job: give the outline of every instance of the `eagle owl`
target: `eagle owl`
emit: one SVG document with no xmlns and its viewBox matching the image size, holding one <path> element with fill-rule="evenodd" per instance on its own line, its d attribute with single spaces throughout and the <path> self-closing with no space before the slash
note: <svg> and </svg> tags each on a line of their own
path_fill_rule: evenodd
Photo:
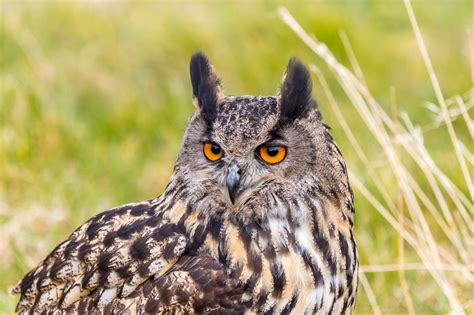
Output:
<svg viewBox="0 0 474 315">
<path fill-rule="evenodd" d="M 358 257 L 353 234 L 353 197 L 343 159 L 311 96 L 311 78 L 305 66 L 296 59 L 290 59 L 278 96 L 225 96 L 218 78 L 208 60 L 201 52 L 191 57 L 190 70 L 194 104 L 197 109 L 190 119 L 172 176 L 163 194 L 150 200 L 125 205 L 100 213 L 75 230 L 67 240 L 60 244 L 35 268 L 26 275 L 12 291 L 21 295 L 17 308 L 18 312 L 51 314 L 72 313 L 170 313 L 177 314 L 202 313 L 217 314 L 266 313 L 270 314 L 351 313 L 354 307 L 357 288 Z"/>
</svg>

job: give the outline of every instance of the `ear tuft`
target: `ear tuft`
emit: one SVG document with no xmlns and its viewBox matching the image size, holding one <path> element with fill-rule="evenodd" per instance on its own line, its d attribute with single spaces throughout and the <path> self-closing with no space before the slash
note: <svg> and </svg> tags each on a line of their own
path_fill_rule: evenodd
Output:
<svg viewBox="0 0 474 315">
<path fill-rule="evenodd" d="M 312 88 L 312 81 L 309 72 L 303 63 L 293 56 L 289 61 L 281 88 L 279 97 L 280 109 L 280 125 L 284 125 L 300 117 L 304 117 L 309 111 L 317 106 L 311 96 Z"/>
<path fill-rule="evenodd" d="M 211 125 L 216 116 L 218 99 L 221 92 L 220 80 L 214 72 L 212 67 L 204 53 L 198 52 L 191 57 L 190 66 L 190 73 L 193 92 L 193 100 L 201 112 L 201 114 L 208 124 Z"/>
</svg>

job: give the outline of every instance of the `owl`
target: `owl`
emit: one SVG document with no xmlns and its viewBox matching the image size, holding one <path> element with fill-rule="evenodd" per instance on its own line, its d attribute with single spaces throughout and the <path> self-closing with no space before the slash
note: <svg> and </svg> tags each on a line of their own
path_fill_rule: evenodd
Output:
<svg viewBox="0 0 474 315">
<path fill-rule="evenodd" d="M 343 158 L 320 114 L 312 95 L 312 82 L 307 68 L 296 58 L 290 59 L 277 96 L 225 96 L 219 79 L 205 55 L 196 52 L 190 60 L 190 72 L 195 112 L 190 118 L 169 184 L 160 196 L 146 201 L 128 204 L 100 213 L 75 230 L 68 239 L 61 243 L 35 268 L 26 275 L 12 291 L 20 296 L 16 310 L 21 313 L 67 314 L 71 313 L 112 314 L 158 313 L 177 314 L 241 314 L 245 313 L 286 314 L 332 314 L 351 313 L 354 308 L 358 281 L 358 256 L 353 232 L 354 200 Z"/>
</svg>

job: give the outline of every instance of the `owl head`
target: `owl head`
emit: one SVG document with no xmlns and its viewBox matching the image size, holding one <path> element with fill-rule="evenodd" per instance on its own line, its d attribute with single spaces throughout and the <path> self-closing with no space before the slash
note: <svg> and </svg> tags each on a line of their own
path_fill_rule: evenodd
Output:
<svg viewBox="0 0 474 315">
<path fill-rule="evenodd" d="M 231 211 L 253 215 L 258 215 L 270 208 L 275 208 L 279 202 L 296 202 L 302 196 L 308 196 L 309 191 L 313 192 L 323 187 L 334 193 L 341 165 L 333 154 L 338 154 L 331 146 L 333 142 L 328 132 L 328 127 L 321 122 L 321 116 L 311 95 L 312 89 L 311 77 L 305 66 L 295 58 L 290 59 L 277 96 L 229 96 L 224 94 L 220 80 L 206 57 L 201 53 L 196 53 L 191 58 L 190 71 L 193 94 L 193 102 L 197 110 L 191 117 L 175 167 L 175 173 L 188 189 L 187 195 L 194 197 L 201 208 L 211 211 Z"/>
</svg>

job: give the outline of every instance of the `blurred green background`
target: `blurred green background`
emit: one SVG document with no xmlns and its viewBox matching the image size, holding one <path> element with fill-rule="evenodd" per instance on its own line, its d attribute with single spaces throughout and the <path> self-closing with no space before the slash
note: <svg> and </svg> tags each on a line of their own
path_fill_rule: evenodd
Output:
<svg viewBox="0 0 474 315">
<path fill-rule="evenodd" d="M 99 211 L 119 204 L 150 198 L 159 194 L 167 183 L 188 117 L 193 112 L 188 67 L 190 55 L 198 49 L 206 53 L 221 76 L 228 94 L 274 95 L 289 57 L 296 54 L 306 63 L 322 64 L 279 18 L 276 8 L 283 4 L 305 28 L 328 46 L 338 59 L 348 65 L 348 59 L 339 36 L 341 29 L 347 34 L 373 94 L 389 112 L 389 87 L 396 88 L 400 111 L 407 111 L 415 123 L 424 124 L 433 120 L 433 114 L 422 105 L 427 101 L 434 101 L 435 97 L 412 32 L 402 1 L 320 1 L 277 4 L 273 1 L 196 2 L 190 1 L 173 2 L 93 1 L 19 1 L 1 0 L 0 103 L 0 313 L 11 313 L 18 298 L 8 295 L 16 281 L 80 224 Z M 463 93 L 472 88 L 468 37 L 472 35 L 473 1 L 433 1 L 414 2 L 414 8 L 445 96 Z M 396 258 L 396 238 L 386 232 L 387 224 L 357 193 L 356 236 L 363 265 L 390 263 Z M 406 312 L 396 273 L 368 274 L 383 313 Z M 425 272 L 407 272 L 408 283 L 427 283 L 422 287 L 411 291 L 418 312 L 445 312 L 448 304 Z M 340 146 L 350 169 L 364 178 L 364 171 L 350 152 L 350 147 L 315 78 L 314 94 L 327 123 L 333 127 L 333 135 Z M 450 164 L 444 160 L 446 139 L 429 133 L 425 140 L 435 144 L 433 158 L 449 170 Z M 336 86 L 335 80 L 327 76 L 354 130 L 362 123 Z M 357 313 L 371 312 L 365 292 L 360 287 Z M 459 134 L 467 144 L 468 131 Z M 370 147 L 362 133 L 359 141 Z"/>
</svg>

